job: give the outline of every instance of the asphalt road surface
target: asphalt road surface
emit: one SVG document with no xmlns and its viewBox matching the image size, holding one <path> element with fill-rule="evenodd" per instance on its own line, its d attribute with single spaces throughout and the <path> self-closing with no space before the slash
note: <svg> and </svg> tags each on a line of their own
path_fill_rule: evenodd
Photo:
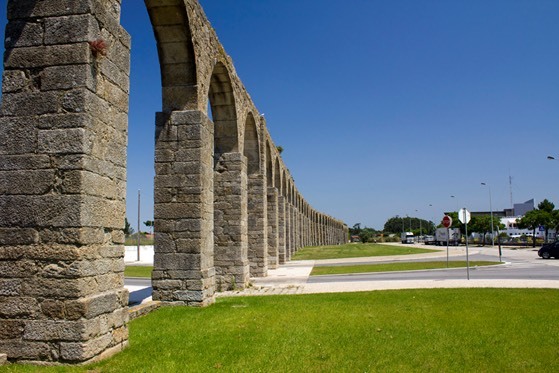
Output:
<svg viewBox="0 0 559 373">
<path fill-rule="evenodd" d="M 493 266 L 470 267 L 470 279 L 491 280 L 559 280 L 559 260 L 551 259 L 546 260 L 538 258 L 537 253 L 533 251 L 533 256 L 527 255 L 523 257 L 503 257 L 504 264 Z M 392 272 L 386 272 L 359 274 L 314 276 L 310 277 L 306 283 L 317 283 L 363 281 L 417 280 L 431 280 L 462 279 L 467 278 L 467 268 L 455 268 L 451 269 Z M 492 255 L 474 254 L 469 256 L 469 261 L 494 261 L 499 258 Z M 430 259 L 418 259 L 412 261 L 443 261 L 447 258 Z M 466 261 L 466 255 L 462 256 L 454 256 L 450 259 Z M 394 261 L 375 261 L 370 264 L 389 263 Z M 358 264 L 368 264 L 361 260 Z M 342 265 L 347 265 L 352 263 L 343 263 Z"/>
</svg>

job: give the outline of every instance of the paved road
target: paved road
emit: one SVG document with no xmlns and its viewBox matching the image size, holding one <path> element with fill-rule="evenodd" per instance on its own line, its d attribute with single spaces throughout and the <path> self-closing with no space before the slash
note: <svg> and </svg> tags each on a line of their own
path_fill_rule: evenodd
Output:
<svg viewBox="0 0 559 373">
<path fill-rule="evenodd" d="M 470 267 L 470 279 L 493 280 L 555 280 L 559 281 L 559 260 L 553 260 L 533 259 L 523 258 L 503 258 L 505 264 L 485 267 Z M 455 269 L 444 269 L 417 271 L 390 272 L 343 275 L 335 275 L 315 276 L 309 277 L 307 283 L 348 282 L 359 281 L 377 281 L 400 280 L 434 280 L 463 279 L 467 278 L 467 268 L 457 268 Z M 469 261 L 492 261 L 496 260 L 495 256 L 477 253 L 469 256 Z M 386 260 L 386 261 L 369 262 L 365 261 L 350 264 L 385 263 L 390 263 L 395 261 Z M 451 260 L 466 260 L 466 256 L 459 255 L 453 256 Z M 430 261 L 434 258 L 421 258 L 413 261 Z M 346 265 L 349 263 L 335 264 L 336 265 Z M 437 260 L 446 260 L 446 258 L 440 258 Z"/>
<path fill-rule="evenodd" d="M 374 273 L 346 275 L 308 276 L 314 266 L 329 265 L 344 265 L 406 261 L 417 261 L 446 260 L 446 250 L 423 254 L 385 257 L 351 258 L 330 260 L 304 261 L 292 261 L 269 272 L 267 277 L 250 279 L 254 286 L 246 290 L 220 293 L 217 296 L 313 293 L 320 292 L 377 290 L 384 289 L 447 287 L 538 287 L 559 288 L 559 260 L 546 260 L 539 258 L 533 249 L 512 250 L 504 249 L 502 257 L 504 264 L 486 267 L 470 267 L 470 281 L 467 280 L 467 272 L 466 268 L 397 272 Z M 130 290 L 130 304 L 137 304 L 151 297 L 151 279 L 135 279 L 127 278 L 124 285 Z M 474 247 L 469 250 L 470 261 L 482 260 L 499 261 L 497 248 L 485 247 Z M 450 260 L 465 260 L 466 251 L 464 247 L 450 249 L 449 256 Z"/>
<path fill-rule="evenodd" d="M 345 282 L 362 281 L 412 280 L 428 280 L 467 279 L 467 268 L 461 268 L 459 269 L 443 269 L 423 271 L 395 272 L 342 275 L 313 276 L 308 279 L 307 283 Z M 525 266 L 520 266 L 508 264 L 489 267 L 470 267 L 470 279 L 495 280 L 503 279 L 504 280 L 555 280 L 559 281 L 559 268 L 552 266 L 537 266 L 533 265 Z"/>
</svg>

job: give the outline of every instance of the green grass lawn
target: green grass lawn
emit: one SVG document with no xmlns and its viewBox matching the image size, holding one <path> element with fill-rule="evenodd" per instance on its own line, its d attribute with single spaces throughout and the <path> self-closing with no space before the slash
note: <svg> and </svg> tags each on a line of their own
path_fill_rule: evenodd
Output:
<svg viewBox="0 0 559 373">
<path fill-rule="evenodd" d="M 437 251 L 438 250 L 419 248 L 413 245 L 405 246 L 398 246 L 369 243 L 366 244 L 355 243 L 351 244 L 337 245 L 331 246 L 305 247 L 296 252 L 292 258 L 294 260 L 312 260 L 325 259 L 348 258 L 360 257 L 379 256 L 402 255 L 425 253 Z"/>
<path fill-rule="evenodd" d="M 127 277 L 134 277 L 151 278 L 151 274 L 153 269 L 153 266 L 126 266 L 124 272 L 124 276 Z"/>
<path fill-rule="evenodd" d="M 36 367 L 10 366 L 0 367 L 2 372 L 228 372 L 555 372 L 559 366 L 559 355 L 556 351 L 559 340 L 559 325 L 553 317 L 559 307 L 559 289 L 424 289 L 313 295 L 220 298 L 215 305 L 205 308 L 167 307 L 130 322 L 130 348 L 106 361 L 85 367 Z"/>
<path fill-rule="evenodd" d="M 422 262 L 401 262 L 391 263 L 369 264 L 358 265 L 336 266 L 314 266 L 310 276 L 323 275 L 347 274 L 356 273 L 381 272 L 400 271 L 422 270 L 431 269 L 447 268 L 447 261 L 430 261 Z M 470 267 L 479 266 L 495 265 L 500 263 L 493 261 L 470 261 Z M 467 266 L 466 261 L 448 261 L 448 268 L 458 268 Z"/>
</svg>

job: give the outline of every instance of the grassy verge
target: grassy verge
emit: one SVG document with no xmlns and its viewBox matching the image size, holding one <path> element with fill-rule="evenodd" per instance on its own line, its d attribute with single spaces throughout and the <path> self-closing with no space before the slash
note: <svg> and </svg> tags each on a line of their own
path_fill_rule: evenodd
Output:
<svg viewBox="0 0 559 373">
<path fill-rule="evenodd" d="M 151 278 L 151 274 L 153 269 L 153 266 L 126 266 L 124 272 L 124 276 L 127 277 L 134 277 Z"/>
<path fill-rule="evenodd" d="M 383 272 L 420 270 L 432 269 L 447 268 L 447 261 L 430 261 L 428 262 L 402 262 L 392 263 L 370 264 L 357 265 L 339 266 L 315 266 L 311 272 L 311 276 L 322 275 L 349 274 L 354 273 Z M 499 264 L 499 262 L 489 261 L 470 261 L 470 267 L 477 266 L 483 266 Z M 449 261 L 448 268 L 458 268 L 467 266 L 466 261 Z"/>
<path fill-rule="evenodd" d="M 167 307 L 130 323 L 130 347 L 109 360 L 85 367 L 0 367 L 0 371 L 19 372 L 211 372 L 218 370 L 229 372 L 498 372 L 555 372 L 559 364 L 559 354 L 555 353 L 559 338 L 559 325 L 550 317 L 559 307 L 559 290 L 545 289 L 431 289 L 294 296 L 247 297 L 220 298 L 214 306 L 206 308 Z"/>
<path fill-rule="evenodd" d="M 141 236 L 140 234 L 140 245 L 154 245 L 154 240 L 153 236 L 147 236 L 142 234 Z M 128 246 L 134 246 L 138 244 L 138 239 L 136 234 L 130 236 L 126 236 L 125 241 L 125 245 Z"/>
<path fill-rule="evenodd" d="M 301 249 L 295 253 L 292 259 L 297 260 L 312 260 L 325 259 L 348 258 L 358 257 L 379 256 L 401 255 L 405 255 L 432 252 L 437 251 L 432 249 L 417 248 L 412 245 L 406 246 L 400 246 L 377 244 L 372 243 L 364 244 L 350 244 L 331 246 L 307 247 Z"/>
</svg>

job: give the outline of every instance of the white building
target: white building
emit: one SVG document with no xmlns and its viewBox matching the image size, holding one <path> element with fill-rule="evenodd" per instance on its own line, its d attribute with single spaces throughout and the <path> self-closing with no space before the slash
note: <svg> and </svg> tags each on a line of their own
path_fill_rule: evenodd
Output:
<svg viewBox="0 0 559 373">
<path fill-rule="evenodd" d="M 522 229 L 518 228 L 517 224 L 517 220 L 521 220 L 522 216 L 515 216 L 513 217 L 501 217 L 500 221 L 505 227 L 505 231 L 509 237 L 519 237 L 523 235 L 532 237 L 533 230 L 529 229 Z M 545 230 L 542 226 L 538 229 L 536 229 L 535 233 L 537 238 L 545 238 Z M 552 241 L 556 239 L 556 233 L 554 229 L 550 229 L 548 232 L 548 240 Z"/>
</svg>

